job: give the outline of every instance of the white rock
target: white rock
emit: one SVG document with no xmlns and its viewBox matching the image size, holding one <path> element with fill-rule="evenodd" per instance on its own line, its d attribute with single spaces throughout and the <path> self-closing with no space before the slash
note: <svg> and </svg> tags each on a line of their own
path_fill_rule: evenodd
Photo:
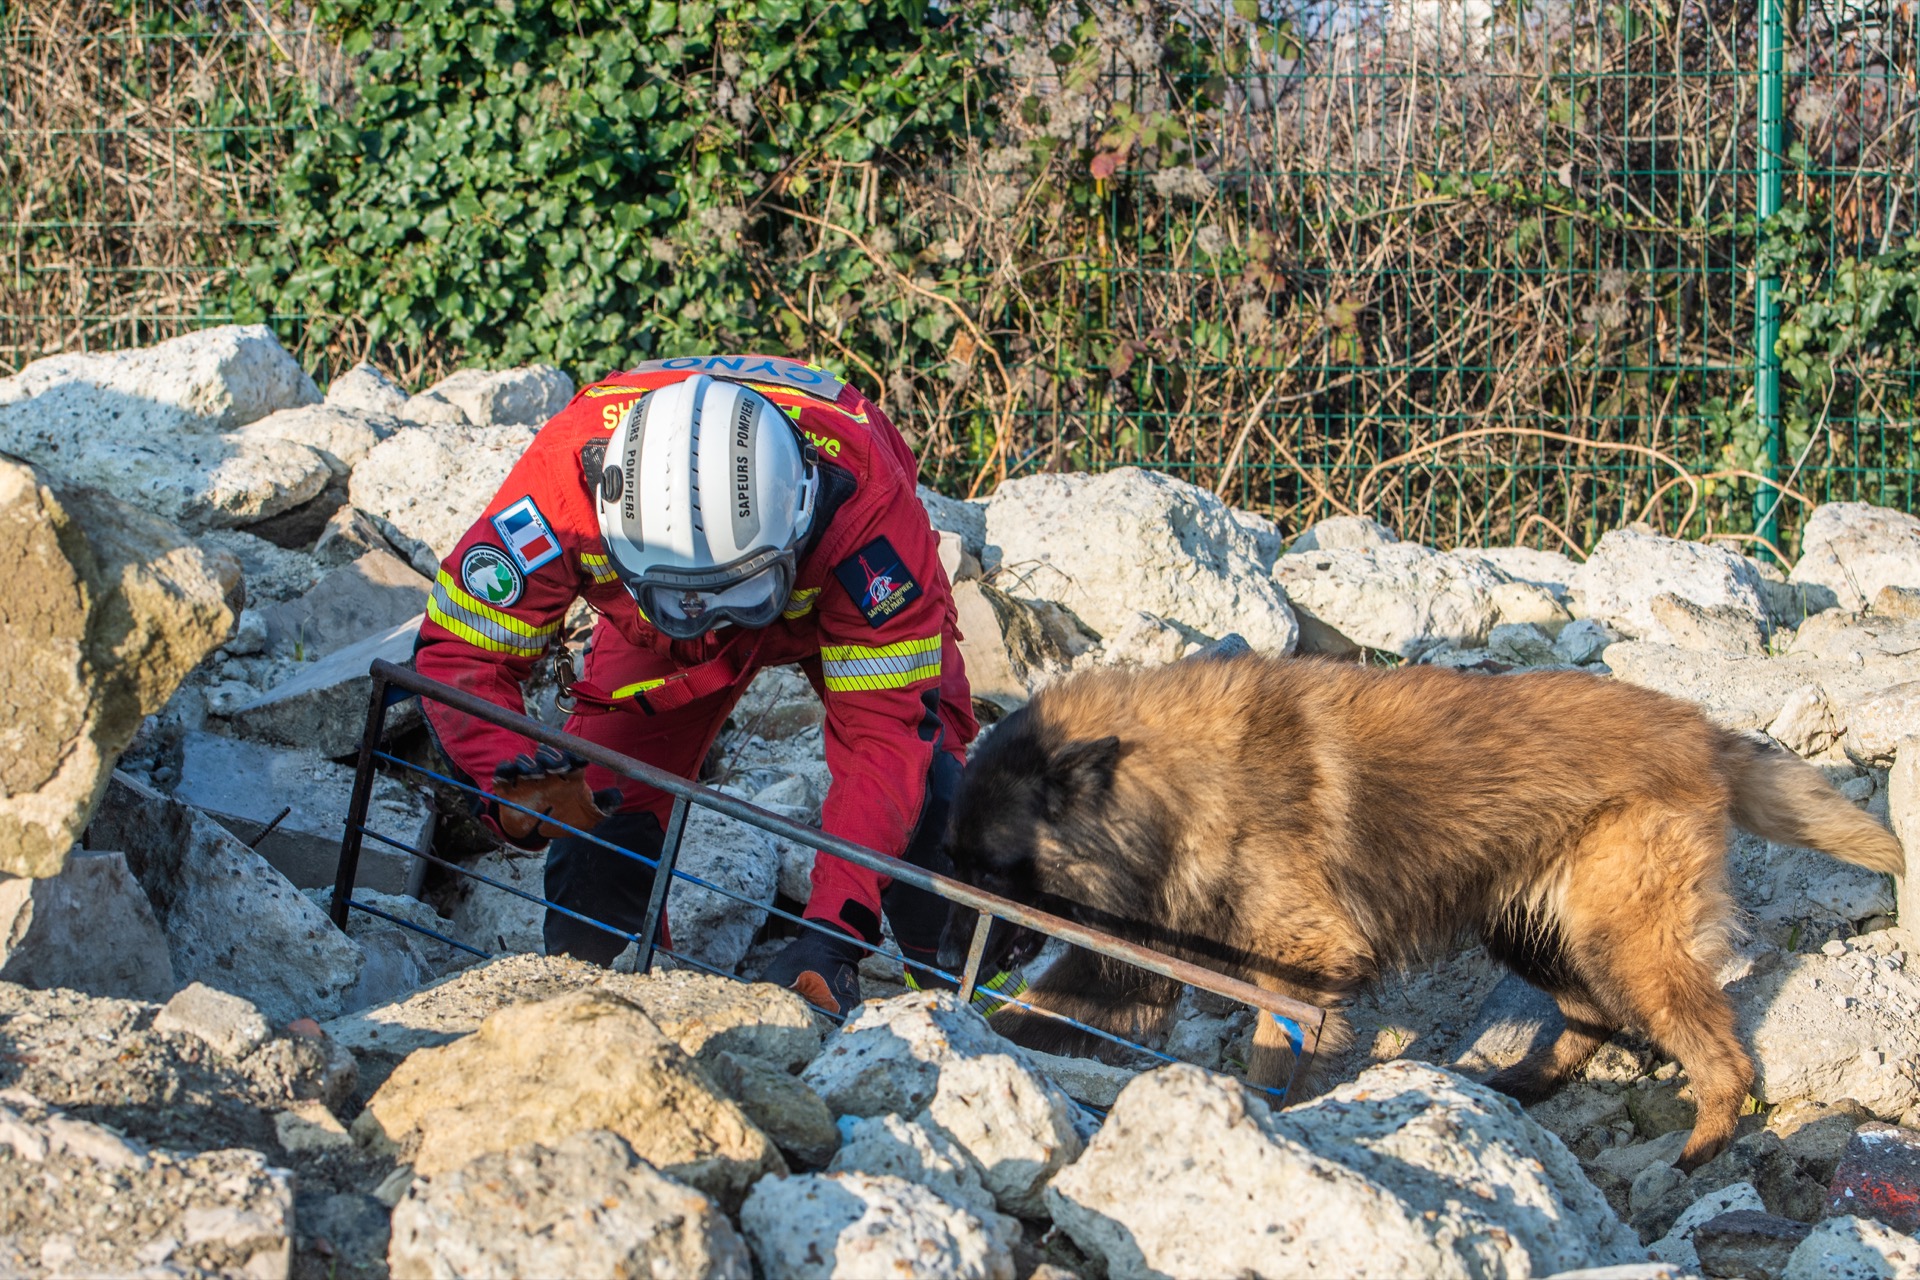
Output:
<svg viewBox="0 0 1920 1280">
<path fill-rule="evenodd" d="M 1920 1241 L 1877 1221 L 1842 1215 L 1822 1221 L 1794 1250 L 1781 1274 L 1781 1280 L 1920 1280 Z"/>
<path fill-rule="evenodd" d="M 1108 635 L 1098 653 L 1099 664 L 1147 667 L 1156 667 L 1178 660 L 1192 643 L 1187 634 L 1174 625 L 1153 614 L 1138 611 L 1115 632 Z"/>
<path fill-rule="evenodd" d="M 355 469 L 348 493 L 354 506 L 391 523 L 402 534 L 426 544 L 438 556 L 444 558 L 478 519 L 536 433 L 530 428 L 520 426 L 450 427 L 400 430 L 373 448 Z"/>
<path fill-rule="evenodd" d="M 1893 830 L 1909 854 L 1908 874 L 1897 879 L 1898 921 L 1908 934 L 1920 938 L 1920 744 L 1905 744 L 1898 750 L 1888 780 L 1889 819 Z"/>
<path fill-rule="evenodd" d="M 1445 554 L 1414 544 L 1398 544 L 1362 550 L 1317 551 L 1283 556 L 1273 572 L 1297 610 L 1320 621 L 1352 644 L 1414 658 L 1439 647 L 1469 648 L 1484 644 L 1498 614 L 1491 593 L 1502 581 L 1497 573 L 1479 561 Z"/>
<path fill-rule="evenodd" d="M 1683 1211 L 1665 1236 L 1648 1247 L 1648 1252 L 1655 1258 L 1692 1271 L 1699 1270 L 1700 1261 L 1692 1240 L 1693 1233 L 1700 1225 L 1721 1214 L 1742 1210 L 1767 1212 L 1767 1208 L 1757 1190 L 1750 1183 L 1738 1182 L 1704 1195 Z"/>
<path fill-rule="evenodd" d="M 762 1179 L 741 1208 L 741 1225 L 766 1280 L 866 1280 L 879 1276 L 908 1280 L 1012 1280 L 1014 1269 L 1011 1253 L 974 1215 L 924 1188 L 897 1178 L 853 1172 Z"/>
<path fill-rule="evenodd" d="M 1560 661 L 1575 665 L 1585 665 L 1601 659 L 1607 647 L 1618 639 L 1604 624 L 1592 619 L 1578 619 L 1564 627 L 1554 641 L 1554 656 Z"/>
<path fill-rule="evenodd" d="M 991 1030 L 949 992 L 923 992 L 866 1003 L 831 1039 L 802 1075 L 837 1115 L 875 1116 L 891 1113 L 913 1116 L 930 1131 L 951 1139 L 965 1154 L 1003 1211 L 1026 1216 L 1041 1216 L 1043 1185 L 1082 1149 L 1073 1125 L 1074 1105 L 1060 1089 L 1033 1071 L 1023 1052 Z"/>
<path fill-rule="evenodd" d="M 1863 763 L 1890 764 L 1900 743 L 1920 738 L 1920 679 L 1896 685 L 1871 696 L 1851 703 L 1843 713 L 1846 727 L 1843 746 L 1849 756 Z"/>
<path fill-rule="evenodd" d="M 1047 1193 L 1055 1222 L 1117 1279 L 1163 1275 L 1520 1276 L 1623 1263 L 1646 1256 L 1560 1142 L 1503 1097 L 1431 1066 L 1399 1060 L 1375 1068 L 1319 1099 L 1277 1114 L 1234 1081 L 1182 1065 L 1151 1072 L 1127 1087 L 1084 1157 L 1056 1178 Z"/>
<path fill-rule="evenodd" d="M 325 914 L 264 860 L 211 819 L 117 772 L 87 835 L 97 845 L 122 851 L 152 903 L 167 938 L 176 982 L 197 982 L 251 1000 L 276 1026 L 301 1017 L 328 1018 L 341 1011 L 344 996 L 358 978 L 363 959 L 360 947 L 333 927 Z"/>
<path fill-rule="evenodd" d="M 1479 559 L 1514 581 L 1545 588 L 1557 599 L 1564 601 L 1568 592 L 1568 584 L 1578 569 L 1578 564 L 1563 553 L 1519 546 L 1459 549 L 1453 554 Z"/>
<path fill-rule="evenodd" d="M 258 1009 L 249 1000 L 196 982 L 191 983 L 170 999 L 155 1017 L 154 1026 L 157 1031 L 190 1033 L 229 1058 L 237 1059 L 245 1056 L 270 1039 L 271 1029 Z"/>
<path fill-rule="evenodd" d="M 95 487 L 192 528 L 227 527 L 262 520 L 305 502 L 320 492 L 331 473 L 321 455 L 301 445 L 235 434 L 237 429 L 273 412 L 319 401 L 312 382 L 264 326 L 229 326 L 195 332 L 148 348 L 98 354 L 80 353 L 49 357 L 0 382 L 0 449 L 40 464 L 64 482 Z"/>
<path fill-rule="evenodd" d="M 454 909 L 447 935 L 493 955 L 544 952 L 543 927 L 545 908 L 479 880 L 464 878 L 463 896 Z M 466 864 L 471 871 L 538 897 L 544 897 L 545 857 L 505 849 L 491 852 Z"/>
<path fill-rule="evenodd" d="M 1810 604 L 1832 603 L 1852 612 L 1868 605 L 1884 586 L 1920 587 L 1920 518 L 1904 512 L 1863 503 L 1834 503 L 1818 506 L 1803 526 L 1801 555 L 1788 579 L 1791 584 L 1828 589 L 1833 601 L 1810 600 Z"/>
<path fill-rule="evenodd" d="M 1649 610 L 1666 642 L 1688 650 L 1754 656 L 1766 656 L 1765 618 L 1757 618 L 1740 606 L 1724 605 L 1702 606 L 1670 592 L 1663 592 L 1653 596 L 1649 604 Z"/>
<path fill-rule="evenodd" d="M 1818 851 L 1774 843 L 1745 833 L 1736 833 L 1729 863 L 1739 904 L 1758 921 L 1780 923 L 1810 920 L 1822 933 L 1835 926 L 1850 934 L 1857 923 L 1893 909 L 1894 899 L 1883 875 L 1832 858 Z"/>
<path fill-rule="evenodd" d="M 231 430 L 280 410 L 321 401 L 317 388 L 265 325 L 216 327 L 196 331 L 149 347 L 99 353 L 67 353 L 32 362 L 14 376 L 0 380 L 0 408 L 11 408 L 35 399 L 37 412 L 80 411 L 90 393 L 117 395 L 124 401 L 115 429 L 140 434 L 176 430 L 184 424 L 215 431 Z M 74 439 L 85 433 L 77 428 L 102 429 L 102 421 L 70 420 Z"/>
<path fill-rule="evenodd" d="M 415 1181 L 394 1209 L 389 1261 L 394 1280 L 445 1280 L 473 1276 L 593 1277 L 621 1276 L 703 1280 L 750 1280 L 752 1268 L 747 1249 L 725 1216 L 707 1196 L 657 1171 L 612 1132 L 593 1130 L 563 1138 L 550 1147 L 536 1144 L 484 1155 L 454 1171 Z"/>
<path fill-rule="evenodd" d="M 678 879 L 669 892 L 667 911 L 676 951 L 725 972 L 733 972 L 749 949 L 777 889 L 780 869 L 779 843 L 763 831 L 729 819 L 701 806 L 689 813 L 677 869 L 745 897 L 745 901 Z"/>
<path fill-rule="evenodd" d="M 1148 611 L 1212 638 L 1237 632 L 1259 651 L 1291 653 L 1299 631 L 1292 610 L 1269 574 L 1273 542 L 1206 491 L 1163 474 L 1127 467 L 1099 475 L 1047 474 L 1018 479 L 1001 486 L 987 506 L 987 542 L 1000 548 L 1011 591 L 1064 604 L 1103 636 L 1120 631 L 1138 611 Z"/>
<path fill-rule="evenodd" d="M 408 666 L 423 616 L 338 650 L 317 661 L 299 664 L 292 675 L 263 693 L 249 688 L 248 695 L 229 705 L 208 704 L 211 711 L 232 721 L 232 731 L 242 737 L 277 745 L 310 749 L 335 759 L 356 755 L 365 731 L 365 706 L 371 690 L 370 664 L 377 658 Z M 390 735 L 418 723 L 422 717 L 415 699 L 390 708 L 385 728 Z"/>
<path fill-rule="evenodd" d="M 953 598 L 958 626 L 963 638 L 960 646 L 971 695 L 1009 711 L 1024 705 L 1031 693 L 1055 676 L 1069 670 L 1074 659 L 1094 648 L 1097 641 L 1070 611 L 1050 602 L 1021 600 L 983 582 L 968 581 L 954 587 Z"/>
<path fill-rule="evenodd" d="M 1531 624 L 1541 627 L 1552 640 L 1571 620 L 1566 608 L 1548 587 L 1521 581 L 1503 581 L 1493 587 L 1489 594 L 1495 610 L 1497 625 L 1514 624 Z"/>
<path fill-rule="evenodd" d="M 382 370 L 371 363 L 362 362 L 355 365 L 330 384 L 325 395 L 325 403 L 330 406 L 351 411 L 397 417 L 400 408 L 408 398 L 407 393 Z"/>
<path fill-rule="evenodd" d="M 474 425 L 461 408 L 432 390 L 425 390 L 408 398 L 397 411 L 397 416 L 407 422 L 430 427 L 466 427 Z"/>
<path fill-rule="evenodd" d="M 1818 684 L 1810 683 L 1799 687 L 1790 694 L 1772 723 L 1767 726 L 1767 733 L 1790 750 L 1803 757 L 1812 758 L 1826 753 L 1840 737 L 1842 728 L 1823 688 Z"/>
<path fill-rule="evenodd" d="M 1906 1073 L 1887 1069 L 1880 1063 L 1920 1061 L 1920 1037 L 1911 1012 L 1920 1006 L 1920 981 L 1889 956 L 1865 949 L 1837 956 L 1796 954 L 1783 957 L 1775 968 L 1740 979 L 1726 988 L 1738 1018 L 1740 1038 L 1752 1051 L 1756 1072 L 1752 1095 L 1770 1105 L 1797 1098 L 1834 1099 L 1849 1096 L 1880 1117 L 1897 1118 L 1920 1101 L 1920 1085 Z"/>
<path fill-rule="evenodd" d="M 1367 517 L 1342 515 L 1324 518 L 1301 533 L 1287 547 L 1287 554 L 1318 550 L 1366 550 L 1400 543 L 1400 539 L 1391 529 Z"/>
<path fill-rule="evenodd" d="M 987 529 L 987 503 L 983 501 L 964 501 L 946 497 L 920 484 L 915 492 L 926 511 L 932 528 L 938 531 L 951 532 L 960 536 L 965 550 L 977 558 L 982 558 L 985 552 Z"/>
<path fill-rule="evenodd" d="M 499 371 L 472 369 L 458 371 L 423 391 L 422 396 L 435 396 L 459 409 L 468 423 L 478 426 L 541 426 L 567 406 L 576 391 L 571 378 L 553 366 L 539 364 Z"/>
<path fill-rule="evenodd" d="M 1020 1237 L 1019 1222 L 999 1212 L 993 1194 L 983 1185 L 978 1168 L 952 1138 L 930 1127 L 889 1114 L 869 1118 L 845 1120 L 845 1136 L 826 1169 L 828 1173 L 850 1172 L 898 1177 L 929 1189 L 942 1198 L 974 1214 L 1009 1249 Z"/>
<path fill-rule="evenodd" d="M 1769 617 L 1760 577 L 1746 559 L 1724 548 L 1617 529 L 1604 535 L 1588 560 L 1574 574 L 1569 587 L 1580 615 L 1597 619 L 1624 635 L 1663 644 L 1680 644 L 1654 612 L 1653 599 L 1666 592 L 1703 607 L 1728 606 L 1751 617 L 1757 627 L 1766 628 Z"/>
<path fill-rule="evenodd" d="M 1694 702 L 1715 722 L 1732 729 L 1761 729 L 1775 721 L 1790 696 L 1806 684 L 1819 684 L 1834 706 L 1844 708 L 1889 684 L 1884 662 L 1857 666 L 1840 660 L 1794 656 L 1767 658 L 1698 652 L 1646 641 L 1623 641 L 1608 645 L 1601 656 L 1616 678 Z"/>
<path fill-rule="evenodd" d="M 130 873 L 121 852 L 75 852 L 57 875 L 40 879 L 0 876 L 0 980 L 42 989 L 66 988 L 98 996 L 143 1000 L 164 1000 L 175 988 L 166 941 L 147 899 Z"/>
<path fill-rule="evenodd" d="M 1496 659 L 1521 665 L 1541 665 L 1556 662 L 1553 639 L 1535 622 L 1518 623 L 1500 622 L 1492 627 L 1487 638 L 1487 646 Z"/>
<path fill-rule="evenodd" d="M 344 409 L 330 403 L 280 410 L 237 431 L 234 435 L 247 440 L 281 440 L 313 449 L 323 458 L 335 477 L 345 478 L 378 443 L 404 426 L 399 420 Z"/>
</svg>

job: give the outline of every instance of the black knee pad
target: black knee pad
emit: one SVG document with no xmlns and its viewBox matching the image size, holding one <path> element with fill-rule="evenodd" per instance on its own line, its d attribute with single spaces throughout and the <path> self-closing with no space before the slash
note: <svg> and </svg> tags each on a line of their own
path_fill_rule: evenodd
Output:
<svg viewBox="0 0 1920 1280">
<path fill-rule="evenodd" d="M 901 860 L 936 874 L 951 875 L 954 866 L 945 851 L 945 835 L 952 802 L 962 771 L 961 763 L 943 751 L 935 754 L 928 773 L 926 796 L 919 818 Z M 936 895 L 894 880 L 883 893 L 882 905 L 897 941 L 907 952 L 929 956 L 937 950 L 951 904 Z"/>
<path fill-rule="evenodd" d="M 633 935 L 642 929 L 655 876 L 654 868 L 580 836 L 565 835 L 549 844 L 544 885 L 549 901 Z M 567 955 L 608 967 L 627 945 L 626 938 L 551 909 L 546 912 L 543 934 L 548 955 Z M 611 814 L 591 831 L 596 838 L 657 861 L 664 842 L 664 831 L 652 812 Z"/>
</svg>

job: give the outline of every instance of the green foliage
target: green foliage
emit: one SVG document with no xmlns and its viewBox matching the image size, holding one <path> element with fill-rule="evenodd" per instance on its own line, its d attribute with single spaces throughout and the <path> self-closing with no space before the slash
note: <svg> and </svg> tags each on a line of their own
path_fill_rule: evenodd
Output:
<svg viewBox="0 0 1920 1280">
<path fill-rule="evenodd" d="M 1863 256 L 1842 245 L 1825 199 L 1786 206 L 1762 227 L 1757 269 L 1776 275 L 1780 326 L 1776 347 L 1782 373 L 1782 417 L 1788 451 L 1796 457 L 1819 425 L 1837 418 L 1912 422 L 1920 413 L 1913 371 L 1920 368 L 1920 236 Z M 1765 447 L 1756 425 L 1749 440 L 1736 437 L 1745 466 Z"/>
<path fill-rule="evenodd" d="M 939 147 L 966 132 L 973 65 L 965 32 L 920 0 L 649 0 L 318 0 L 314 16 L 360 64 L 349 106 L 316 108 L 316 127 L 303 135 L 285 176 L 275 233 L 261 244 L 245 280 L 255 313 L 310 316 L 305 340 L 353 355 L 379 348 L 416 358 L 441 350 L 492 363 L 548 360 L 587 376 L 701 343 L 769 344 L 780 334 L 751 247 L 772 245 L 795 225 L 777 213 L 778 198 L 805 196 L 811 172 Z"/>
</svg>

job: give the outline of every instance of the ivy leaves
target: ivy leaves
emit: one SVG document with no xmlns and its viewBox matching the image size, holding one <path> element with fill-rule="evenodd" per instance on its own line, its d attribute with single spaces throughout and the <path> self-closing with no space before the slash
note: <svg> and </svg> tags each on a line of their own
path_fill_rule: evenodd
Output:
<svg viewBox="0 0 1920 1280">
<path fill-rule="evenodd" d="M 765 198 L 784 182 L 825 161 L 862 163 L 888 152 L 942 147 L 966 131 L 967 37 L 919 0 L 758 0 L 722 7 L 699 0 L 492 0 L 317 0 L 314 16 L 359 63 L 350 104 L 338 110 L 316 104 L 283 179 L 277 230 L 258 244 L 241 312 L 308 316 L 306 337 L 350 357 L 382 344 L 401 355 L 450 350 L 493 363 L 551 360 L 588 377 L 690 344 L 777 342 L 756 295 L 749 242 L 773 244 L 781 229 Z"/>
</svg>

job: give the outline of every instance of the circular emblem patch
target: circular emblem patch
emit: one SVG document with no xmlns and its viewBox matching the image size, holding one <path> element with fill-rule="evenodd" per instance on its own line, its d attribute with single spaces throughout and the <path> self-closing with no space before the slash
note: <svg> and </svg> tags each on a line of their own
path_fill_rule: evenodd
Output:
<svg viewBox="0 0 1920 1280">
<path fill-rule="evenodd" d="M 466 590 L 477 599 L 496 607 L 509 607 L 520 598 L 524 585 L 524 579 L 518 568 L 504 551 L 484 544 L 472 547 L 463 558 L 461 565 L 461 579 Z"/>
</svg>

